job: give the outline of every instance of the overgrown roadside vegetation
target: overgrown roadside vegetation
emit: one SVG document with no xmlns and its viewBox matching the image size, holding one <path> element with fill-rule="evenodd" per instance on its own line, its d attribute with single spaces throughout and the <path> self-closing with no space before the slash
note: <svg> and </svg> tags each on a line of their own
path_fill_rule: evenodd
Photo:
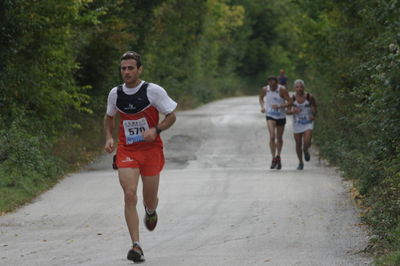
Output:
<svg viewBox="0 0 400 266">
<path fill-rule="evenodd" d="M 267 75 L 276 74 L 280 68 L 285 68 L 291 80 L 301 77 L 318 100 L 319 111 L 314 138 L 322 156 L 341 169 L 345 177 L 353 180 L 363 199 L 366 214 L 362 219 L 372 227 L 371 251 L 377 256 L 377 262 L 382 265 L 400 265 L 400 117 L 400 2 L 395 0 L 360 0 L 348 1 L 326 0 L 163 0 L 145 1 L 125 0 L 35 1 L 5 0 L 0 3 L 0 212 L 10 211 L 53 185 L 66 173 L 75 169 L 99 155 L 103 146 L 102 119 L 109 90 L 119 83 L 118 58 L 125 50 L 134 50 L 142 54 L 144 62 L 144 79 L 162 85 L 179 104 L 180 108 L 190 108 L 223 97 L 248 94 L 257 94 Z"/>
<path fill-rule="evenodd" d="M 326 157 L 332 164 L 339 166 L 346 178 L 353 180 L 362 198 L 365 209 L 364 221 L 370 225 L 373 231 L 370 249 L 378 258 L 376 262 L 380 265 L 400 265 L 400 119 L 398 114 L 400 109 L 400 2 L 387 0 L 324 1 L 316 0 L 290 1 L 290 21 L 284 23 L 291 40 L 291 51 L 297 54 L 296 67 L 308 83 L 319 102 L 319 111 L 316 133 L 316 142 L 322 156 Z"/>
</svg>

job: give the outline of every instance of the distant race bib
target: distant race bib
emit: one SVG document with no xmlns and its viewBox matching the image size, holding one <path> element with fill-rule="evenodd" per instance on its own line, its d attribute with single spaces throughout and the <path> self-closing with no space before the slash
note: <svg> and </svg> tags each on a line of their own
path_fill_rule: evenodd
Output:
<svg viewBox="0 0 400 266">
<path fill-rule="evenodd" d="M 134 120 L 125 120 L 123 121 L 123 125 L 125 133 L 126 140 L 126 144 L 132 144 L 132 143 L 144 141 L 143 132 L 149 129 L 149 126 L 146 119 L 144 118 L 140 118 L 142 119 Z"/>
<path fill-rule="evenodd" d="M 275 109 L 269 108 L 267 114 L 267 115 L 272 116 L 281 116 L 282 113 L 277 109 Z"/>
<path fill-rule="evenodd" d="M 296 121 L 296 123 L 301 124 L 303 125 L 308 124 L 312 122 L 313 121 L 306 118 L 308 117 L 299 117 Z"/>
</svg>

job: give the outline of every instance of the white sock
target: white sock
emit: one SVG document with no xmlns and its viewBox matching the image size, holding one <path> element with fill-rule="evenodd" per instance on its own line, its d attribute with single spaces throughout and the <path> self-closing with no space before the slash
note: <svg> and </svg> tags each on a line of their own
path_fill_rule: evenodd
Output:
<svg viewBox="0 0 400 266">
<path fill-rule="evenodd" d="M 155 210 L 150 210 L 146 207 L 145 206 L 145 210 L 148 215 L 150 215 L 154 214 Z"/>
</svg>

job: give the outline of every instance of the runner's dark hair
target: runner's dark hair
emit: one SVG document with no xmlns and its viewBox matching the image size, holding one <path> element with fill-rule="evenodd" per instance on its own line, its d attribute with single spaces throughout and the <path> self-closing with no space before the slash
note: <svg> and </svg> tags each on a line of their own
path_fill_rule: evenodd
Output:
<svg viewBox="0 0 400 266">
<path fill-rule="evenodd" d="M 133 51 L 128 51 L 126 52 L 121 56 L 120 61 L 131 59 L 134 59 L 137 63 L 137 68 L 138 68 L 142 65 L 141 61 L 141 57 L 140 54 L 137 53 Z"/>
</svg>

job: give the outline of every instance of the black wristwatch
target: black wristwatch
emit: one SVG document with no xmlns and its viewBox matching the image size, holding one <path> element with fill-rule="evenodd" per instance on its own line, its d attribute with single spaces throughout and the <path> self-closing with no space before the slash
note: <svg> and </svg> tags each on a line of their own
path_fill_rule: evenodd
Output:
<svg viewBox="0 0 400 266">
<path fill-rule="evenodd" d="M 157 125 L 155 128 L 156 129 L 156 133 L 159 135 L 162 131 Z"/>
</svg>

